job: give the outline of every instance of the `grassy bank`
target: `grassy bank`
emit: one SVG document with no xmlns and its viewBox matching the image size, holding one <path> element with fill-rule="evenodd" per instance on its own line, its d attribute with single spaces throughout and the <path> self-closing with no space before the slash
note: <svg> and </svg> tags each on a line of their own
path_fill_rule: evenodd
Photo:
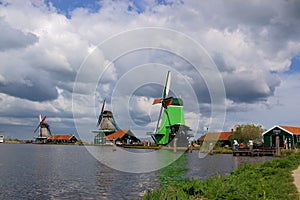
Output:
<svg viewBox="0 0 300 200">
<path fill-rule="evenodd" d="M 200 181 L 192 179 L 179 182 L 168 186 L 168 187 L 149 192 L 145 194 L 143 199 L 148 200 L 175 199 L 252 199 L 299 199 L 295 185 L 293 183 L 293 178 L 291 174 L 291 171 L 297 168 L 300 163 L 300 154 L 298 153 L 284 158 L 276 158 L 272 161 L 258 164 L 246 164 L 231 172 L 231 176 L 220 176 L 214 177 Z"/>
</svg>

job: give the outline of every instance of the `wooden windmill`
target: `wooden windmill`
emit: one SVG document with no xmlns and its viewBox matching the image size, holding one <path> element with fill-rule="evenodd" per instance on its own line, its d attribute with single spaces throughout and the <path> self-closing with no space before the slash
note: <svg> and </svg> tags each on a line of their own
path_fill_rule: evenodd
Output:
<svg viewBox="0 0 300 200">
<path fill-rule="evenodd" d="M 120 145 L 127 144 L 140 143 L 140 140 L 134 136 L 134 134 L 129 130 L 121 130 L 117 125 L 113 116 L 112 112 L 108 110 L 105 110 L 106 99 L 105 98 L 98 118 L 97 126 L 100 129 L 91 131 L 98 134 L 94 137 L 94 144 L 109 144 L 114 143 Z"/>
<path fill-rule="evenodd" d="M 107 99 L 104 99 L 100 112 L 98 119 L 97 126 L 99 128 L 98 130 L 94 130 L 91 132 L 96 133 L 97 133 L 94 138 L 94 144 L 107 144 L 108 141 L 106 136 L 108 136 L 114 133 L 119 129 L 117 126 L 113 117 L 113 113 L 111 111 L 107 110 L 105 110 L 106 100 Z"/>
<path fill-rule="evenodd" d="M 108 134 L 105 135 L 107 135 L 118 130 L 119 130 L 118 126 L 117 126 L 113 116 L 113 113 L 111 111 L 105 110 L 106 99 L 104 99 L 104 102 L 103 102 L 100 114 L 99 114 L 97 126 L 101 128 L 99 129 L 103 131 Z"/>
<path fill-rule="evenodd" d="M 39 123 L 35 130 L 34 129 L 34 133 L 38 132 L 39 129 L 39 133 L 38 135 L 35 139 L 35 142 L 38 143 L 45 143 L 47 142 L 47 138 L 51 136 L 51 132 L 49 126 L 49 124 L 45 123 L 46 117 L 45 115 L 42 119 L 42 117 L 43 116 L 39 115 Z"/>
</svg>

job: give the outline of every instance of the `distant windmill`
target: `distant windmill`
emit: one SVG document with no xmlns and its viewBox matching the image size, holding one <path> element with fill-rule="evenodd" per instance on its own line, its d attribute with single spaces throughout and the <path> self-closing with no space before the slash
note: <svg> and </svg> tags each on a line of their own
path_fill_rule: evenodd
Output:
<svg viewBox="0 0 300 200">
<path fill-rule="evenodd" d="M 101 128 L 99 129 L 108 132 L 114 132 L 118 130 L 119 130 L 118 126 L 117 126 L 113 117 L 113 115 L 111 111 L 105 110 L 106 99 L 104 99 L 104 101 L 102 105 L 101 111 L 99 115 L 98 120 L 97 126 Z"/>
<path fill-rule="evenodd" d="M 93 133 L 97 133 L 94 138 L 94 144 L 115 144 L 120 145 L 127 144 L 140 143 L 140 140 L 134 136 L 134 134 L 129 130 L 121 130 L 117 125 L 114 119 L 113 114 L 111 111 L 105 110 L 106 99 L 104 99 L 98 119 L 97 126 L 100 129 L 96 130 L 92 130 L 91 132 Z"/>
<path fill-rule="evenodd" d="M 156 99 L 153 102 L 153 104 L 161 103 L 161 107 L 158 119 L 156 128 L 154 134 L 150 134 L 157 145 L 166 145 L 170 143 L 175 137 L 181 140 L 181 145 L 185 146 L 188 142 L 188 138 L 192 136 L 187 133 L 191 129 L 187 126 L 185 124 L 183 109 L 183 102 L 181 98 L 168 97 L 169 91 L 170 89 L 171 73 L 172 72 L 168 71 L 165 85 L 162 96 L 162 98 Z"/>
<path fill-rule="evenodd" d="M 99 127 L 99 129 L 97 130 L 92 130 L 92 133 L 97 133 L 94 138 L 94 144 L 106 144 L 107 142 L 107 138 L 105 137 L 114 133 L 119 130 L 119 129 L 116 124 L 111 111 L 105 110 L 106 102 L 106 98 L 105 98 L 102 105 L 98 119 L 97 123 L 97 127 Z"/>
<path fill-rule="evenodd" d="M 41 143 L 46 143 L 47 139 L 47 138 L 51 136 L 51 132 L 48 124 L 46 122 L 45 124 L 46 117 L 45 115 L 42 119 L 42 117 L 43 116 L 39 115 L 39 123 L 35 130 L 34 131 L 35 134 L 39 129 L 39 133 L 37 138 L 36 136 L 36 142 Z"/>
</svg>

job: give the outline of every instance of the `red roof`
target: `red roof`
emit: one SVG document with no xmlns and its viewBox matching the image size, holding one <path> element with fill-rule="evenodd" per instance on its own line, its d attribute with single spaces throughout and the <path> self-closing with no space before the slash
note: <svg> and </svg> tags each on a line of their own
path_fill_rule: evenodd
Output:
<svg viewBox="0 0 300 200">
<path fill-rule="evenodd" d="M 50 140 L 71 140 L 73 136 L 74 135 L 54 135 L 52 136 L 51 136 L 47 139 Z"/>
<path fill-rule="evenodd" d="M 119 139 L 117 138 L 121 138 L 129 131 L 127 130 L 119 130 L 115 132 L 107 136 L 106 135 L 106 139 L 111 141 L 114 140 Z"/>
<path fill-rule="evenodd" d="M 220 140 L 224 141 L 225 140 L 229 140 L 229 138 L 232 134 L 232 132 L 212 132 L 214 133 L 209 133 L 200 137 L 198 140 L 202 141 L 205 140 Z"/>
<path fill-rule="evenodd" d="M 282 125 L 278 126 L 281 127 L 281 128 L 286 130 L 292 133 L 292 134 L 299 135 L 300 135 L 300 127 L 286 126 L 280 126 Z"/>
</svg>

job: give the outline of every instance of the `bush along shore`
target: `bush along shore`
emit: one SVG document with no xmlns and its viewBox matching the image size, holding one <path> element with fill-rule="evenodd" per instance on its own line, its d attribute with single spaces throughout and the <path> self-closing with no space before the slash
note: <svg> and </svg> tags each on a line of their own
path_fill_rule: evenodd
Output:
<svg viewBox="0 0 300 200">
<path fill-rule="evenodd" d="M 293 181 L 292 171 L 298 167 L 300 163 L 300 153 L 294 153 L 284 158 L 276 158 L 272 161 L 256 164 L 245 164 L 234 170 L 233 170 L 229 176 L 218 176 L 199 181 L 194 179 L 188 179 L 171 184 L 167 187 L 147 192 L 142 199 L 148 200 L 175 199 L 194 199 L 192 200 L 212 199 L 272 199 L 276 200 L 281 199 L 299 199 L 299 195 Z"/>
</svg>

